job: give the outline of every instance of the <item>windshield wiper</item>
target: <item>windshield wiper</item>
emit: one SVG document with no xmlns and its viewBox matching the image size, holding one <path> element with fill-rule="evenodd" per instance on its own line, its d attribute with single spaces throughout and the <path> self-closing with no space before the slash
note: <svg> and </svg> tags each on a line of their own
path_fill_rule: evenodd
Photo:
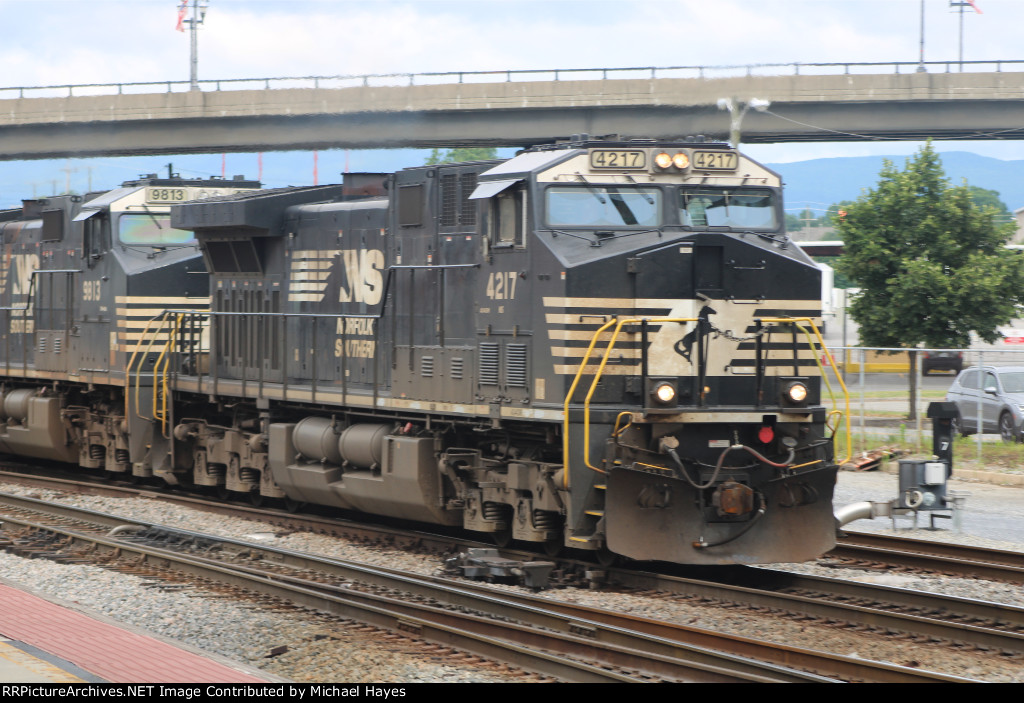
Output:
<svg viewBox="0 0 1024 703">
<path fill-rule="evenodd" d="M 636 216 L 622 197 L 621 193 L 609 194 L 614 206 L 623 220 L 623 223 L 627 225 L 635 225 L 639 223 Z"/>
<path fill-rule="evenodd" d="M 596 190 L 586 179 L 583 175 L 578 172 L 573 174 L 584 183 L 588 191 L 602 204 L 606 204 L 606 200 L 600 191 Z"/>
<path fill-rule="evenodd" d="M 153 212 L 149 209 L 147 205 L 141 204 L 143 209 L 152 220 L 159 230 L 163 229 Z"/>
</svg>

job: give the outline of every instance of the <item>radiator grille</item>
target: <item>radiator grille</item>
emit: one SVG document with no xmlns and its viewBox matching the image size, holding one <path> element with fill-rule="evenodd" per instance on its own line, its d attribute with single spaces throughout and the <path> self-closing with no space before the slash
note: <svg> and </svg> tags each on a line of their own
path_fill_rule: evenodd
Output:
<svg viewBox="0 0 1024 703">
<path fill-rule="evenodd" d="M 527 388 L 527 345 L 523 344 L 508 344 L 506 348 L 506 384 L 509 387 L 520 388 Z"/>
<path fill-rule="evenodd" d="M 498 343 L 488 342 L 480 343 L 480 385 L 493 385 L 497 386 L 499 382 L 499 370 L 500 348 Z"/>
</svg>

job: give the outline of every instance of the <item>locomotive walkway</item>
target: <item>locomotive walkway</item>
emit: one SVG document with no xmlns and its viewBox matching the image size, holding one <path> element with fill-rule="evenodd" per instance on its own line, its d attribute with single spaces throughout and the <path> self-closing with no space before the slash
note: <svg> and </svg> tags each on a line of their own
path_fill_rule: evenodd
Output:
<svg viewBox="0 0 1024 703">
<path fill-rule="evenodd" d="M 523 146 L 581 133 L 670 138 L 701 134 L 725 139 L 731 118 L 717 106 L 722 98 L 770 101 L 766 110 L 750 109 L 742 119 L 744 142 L 833 141 L 872 139 L 916 140 L 925 138 L 1016 139 L 1024 137 L 1024 61 L 965 62 L 960 73 L 952 63 L 788 64 L 750 66 L 587 69 L 282 78 L 200 81 L 200 90 L 190 90 L 187 82 L 73 85 L 0 88 L 0 160 L 79 156 L 343 148 L 379 148 L 472 145 Z"/>
</svg>

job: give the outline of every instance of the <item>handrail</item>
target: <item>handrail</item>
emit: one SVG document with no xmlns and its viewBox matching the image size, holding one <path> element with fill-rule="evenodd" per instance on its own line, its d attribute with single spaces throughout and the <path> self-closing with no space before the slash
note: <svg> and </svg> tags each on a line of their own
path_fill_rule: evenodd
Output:
<svg viewBox="0 0 1024 703">
<path fill-rule="evenodd" d="M 823 368 L 810 333 L 800 323 L 808 324 L 820 344 L 821 349 L 827 357 L 831 368 L 842 389 L 845 406 L 845 410 L 842 414 L 845 419 L 846 431 L 846 449 L 847 455 L 840 464 L 848 463 L 852 456 L 852 436 L 850 422 L 849 392 L 835 362 L 834 358 L 828 349 L 820 332 L 812 318 L 804 317 L 802 318 L 762 318 L 761 321 L 778 324 L 792 323 L 807 336 L 809 345 L 814 353 L 814 358 L 827 389 L 833 406 L 833 411 L 830 416 L 835 413 L 835 399 L 827 374 Z M 836 432 L 833 428 L 833 438 Z"/>
<path fill-rule="evenodd" d="M 559 82 L 570 76 L 575 80 L 599 80 L 634 79 L 637 73 L 651 79 L 664 78 L 671 73 L 693 74 L 694 78 L 707 79 L 709 74 L 757 76 L 774 75 L 851 75 L 851 69 L 889 68 L 891 73 L 898 75 L 938 69 L 939 73 L 963 72 L 964 67 L 973 68 L 990 65 L 991 72 L 1000 73 L 1005 69 L 1024 70 L 1024 60 L 949 60 L 943 61 L 803 62 L 707 65 L 645 66 L 605 68 L 562 68 L 410 73 L 340 74 L 324 76 L 265 77 L 197 80 L 199 91 L 213 92 L 250 89 L 254 84 L 264 90 L 278 90 L 292 88 L 324 89 L 324 83 L 352 83 L 351 87 L 370 87 L 462 84 L 475 79 L 502 79 L 475 82 L 508 83 L 520 79 L 547 75 L 546 81 Z M 63 84 L 0 87 L 0 99 L 26 99 L 26 92 L 59 91 L 66 94 L 56 97 L 92 97 L 98 95 L 118 95 L 143 93 L 130 91 L 136 88 L 166 88 L 145 92 L 158 93 L 187 92 L 194 89 L 190 79 L 134 82 Z"/>
<path fill-rule="evenodd" d="M 165 310 L 150 319 L 136 343 L 126 364 L 125 374 L 126 386 L 130 387 L 130 375 L 134 364 L 154 322 L 158 322 L 158 326 L 153 332 L 139 362 L 140 367 L 145 356 L 151 353 L 157 336 L 163 328 L 169 311 Z M 147 417 L 142 414 L 139 400 L 141 389 L 141 368 L 135 368 L 135 416 L 149 420 L 155 420 L 155 417 Z M 131 393 L 126 393 L 125 400 L 125 417 L 129 417 L 131 406 Z M 157 369 L 154 365 L 154 377 Z"/>
<path fill-rule="evenodd" d="M 605 366 L 623 327 L 628 324 L 651 323 L 678 323 L 699 322 L 699 318 L 651 318 L 613 318 L 595 331 L 565 398 L 563 416 L 563 488 L 569 488 L 569 408 L 580 380 L 585 372 L 599 337 L 611 327 L 615 326 L 598 367 L 594 373 L 590 388 L 584 401 L 584 439 L 583 460 L 587 468 L 603 474 L 607 471 L 590 463 L 589 449 L 590 441 L 590 403 L 603 374 Z M 829 351 L 817 326 L 811 317 L 767 317 L 754 319 L 760 323 L 775 324 L 793 324 L 807 336 L 808 344 L 826 387 L 834 409 L 836 402 L 835 395 L 818 354 L 818 348 L 827 356 L 829 363 L 841 386 L 845 403 L 846 434 L 847 456 L 841 463 L 845 463 L 852 454 L 852 443 L 850 424 L 849 394 L 830 351 Z M 615 424 L 616 432 L 622 415 L 620 412 Z M 815 337 L 819 345 L 815 346 Z"/>
<path fill-rule="evenodd" d="M 615 317 L 600 327 L 594 334 L 564 401 L 563 424 L 563 488 L 569 488 L 569 407 L 579 381 L 584 374 L 591 355 L 600 335 L 613 325 L 618 325 L 609 341 L 599 367 L 586 397 L 584 409 L 584 464 L 597 472 L 606 473 L 601 469 L 589 464 L 589 405 L 615 342 L 624 324 L 636 324 L 644 321 L 657 323 L 668 322 L 696 322 L 698 318 L 669 318 L 653 317 L 640 319 L 634 318 L 618 321 Z"/>
<path fill-rule="evenodd" d="M 171 326 L 163 349 L 154 364 L 154 389 L 152 402 L 153 420 L 160 420 L 163 437 L 170 439 L 167 420 L 168 414 L 168 406 L 169 388 L 167 380 L 170 361 L 169 350 L 173 349 L 183 315 L 175 314 L 172 319 Z"/>
</svg>

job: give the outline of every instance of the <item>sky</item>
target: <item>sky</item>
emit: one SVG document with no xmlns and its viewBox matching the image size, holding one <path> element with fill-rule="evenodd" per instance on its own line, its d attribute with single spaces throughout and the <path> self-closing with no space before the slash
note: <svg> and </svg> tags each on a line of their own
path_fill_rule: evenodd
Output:
<svg viewBox="0 0 1024 703">
<path fill-rule="evenodd" d="M 740 64 L 917 61 L 920 55 L 922 0 L 403 0 L 206 0 L 207 12 L 199 33 L 199 79 L 216 79 L 501 70 L 736 65 Z M 189 80 L 189 34 L 175 31 L 179 0 L 0 0 L 0 14 L 9 30 L 0 46 L 0 87 L 182 80 Z M 981 15 L 968 6 L 962 16 L 964 60 L 1024 60 L 1020 32 L 1024 24 L 1024 0 L 974 0 Z M 199 157 L 152 157 L 149 161 L 109 159 L 70 163 L 50 180 L 78 179 L 122 163 L 127 178 L 142 170 L 164 170 L 170 161 L 185 175 L 245 173 L 255 177 L 255 154 Z M 912 154 L 918 145 L 904 142 L 752 145 L 745 150 L 760 161 L 781 162 L 845 155 Z M 950 0 L 924 0 L 924 59 L 955 62 L 959 56 L 961 16 Z M 352 170 L 395 170 L 394 155 L 332 151 L 318 154 L 318 170 L 328 174 L 343 170 L 346 158 Z M 959 142 L 938 143 L 938 149 L 968 151 L 1004 159 L 1024 159 L 1024 142 Z M 274 180 L 274 153 L 263 157 L 264 180 L 270 185 L 287 185 Z M 15 186 L 4 176 L 0 189 L 4 196 Z M 46 188 L 35 175 L 35 189 Z"/>
</svg>

